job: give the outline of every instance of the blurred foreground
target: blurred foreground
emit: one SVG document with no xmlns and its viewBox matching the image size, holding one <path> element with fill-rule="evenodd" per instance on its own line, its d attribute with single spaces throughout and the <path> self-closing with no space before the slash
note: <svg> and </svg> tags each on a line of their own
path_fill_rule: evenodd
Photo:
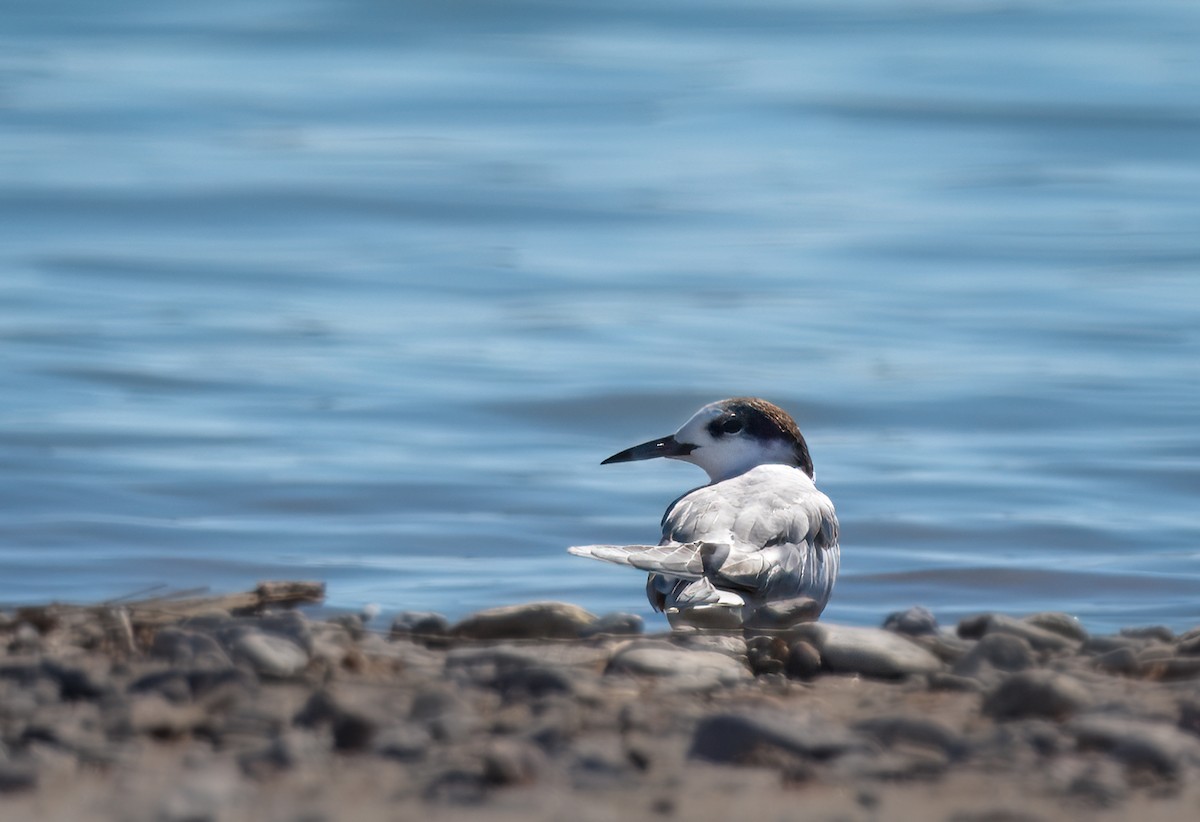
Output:
<svg viewBox="0 0 1200 822">
<path fill-rule="evenodd" d="M 544 603 L 478 613 L 453 625 L 435 614 L 404 614 L 384 636 L 351 615 L 320 622 L 255 601 L 253 594 L 176 606 L 162 601 L 82 608 L 51 606 L 8 616 L 0 627 L 0 803 L 5 821 L 75 819 L 254 822 L 411 819 L 576 820 L 642 819 L 729 820 L 750 811 L 765 818 L 846 819 L 1092 819 L 1101 809 L 1144 820 L 1190 818 L 1200 799 L 1200 630 L 1176 637 L 1162 627 L 1091 637 L 1069 616 L 1049 612 L 1021 619 L 987 613 L 941 631 L 920 608 L 895 617 L 887 630 L 812 623 L 767 636 L 684 633 L 642 637 L 640 619 L 622 613 L 599 619 L 572 605 Z"/>
</svg>

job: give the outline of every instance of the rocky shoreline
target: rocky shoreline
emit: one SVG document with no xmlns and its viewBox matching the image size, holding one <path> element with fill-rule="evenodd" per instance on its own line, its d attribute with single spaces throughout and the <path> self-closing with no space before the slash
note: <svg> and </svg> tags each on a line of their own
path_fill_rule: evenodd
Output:
<svg viewBox="0 0 1200 822">
<path fill-rule="evenodd" d="M 635 615 L 594 616 L 566 603 L 539 603 L 481 612 L 453 624 L 437 614 L 403 614 L 382 630 L 358 615 L 318 619 L 288 606 L 320 598 L 320 587 L 284 583 L 234 597 L 23 609 L 0 615 L 0 818 L 7 820 L 212 820 L 571 819 L 727 819 L 745 814 L 767 819 L 894 820 L 1182 819 L 1200 815 L 1200 628 L 1179 635 L 1159 626 L 1094 637 L 1066 614 L 981 614 L 944 629 L 922 608 L 891 616 L 880 629 L 813 623 L 751 635 L 705 632 L 645 636 Z"/>
</svg>

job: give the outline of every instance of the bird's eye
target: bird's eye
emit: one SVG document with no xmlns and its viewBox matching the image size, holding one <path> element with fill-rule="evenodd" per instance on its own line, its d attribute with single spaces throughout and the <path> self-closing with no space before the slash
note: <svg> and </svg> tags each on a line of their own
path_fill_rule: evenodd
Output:
<svg viewBox="0 0 1200 822">
<path fill-rule="evenodd" d="M 728 434 L 735 434 L 739 432 L 743 429 L 743 422 L 737 418 L 730 418 L 725 420 L 721 427 L 722 432 Z"/>
</svg>

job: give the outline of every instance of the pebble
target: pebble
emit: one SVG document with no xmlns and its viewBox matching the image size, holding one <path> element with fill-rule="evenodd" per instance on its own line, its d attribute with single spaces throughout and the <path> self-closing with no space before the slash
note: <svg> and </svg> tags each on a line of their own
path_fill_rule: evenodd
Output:
<svg viewBox="0 0 1200 822">
<path fill-rule="evenodd" d="M 606 674 L 625 674 L 656 677 L 670 682 L 678 690 L 701 691 L 734 684 L 753 678 L 745 664 L 725 654 L 712 651 L 683 650 L 666 643 L 645 643 L 630 645 L 613 656 L 606 670 Z"/>
<path fill-rule="evenodd" d="M 872 677 L 893 678 L 916 674 L 925 674 L 942 669 L 943 665 L 934 655 L 900 635 L 881 629 L 855 627 L 822 623 L 811 623 L 794 628 L 791 634 L 795 639 L 805 640 L 817 649 L 825 666 L 835 673 L 859 674 Z"/>
<path fill-rule="evenodd" d="M 309 654 L 305 649 L 289 638 L 271 633 L 247 632 L 235 641 L 231 650 L 235 659 L 247 661 L 259 676 L 272 679 L 290 679 L 304 672 L 309 662 Z"/>
<path fill-rule="evenodd" d="M 1019 672 L 1007 678 L 985 698 L 982 708 L 984 714 L 1000 720 L 1031 718 L 1063 719 L 1079 711 L 1089 703 L 1089 694 L 1084 685 L 1071 677 L 1045 670 Z"/>
<path fill-rule="evenodd" d="M 361 751 L 369 749 L 381 724 L 372 711 L 364 705 L 335 695 L 327 691 L 318 691 L 312 695 L 293 719 L 297 726 L 308 728 L 329 727 L 333 737 L 333 747 L 340 751 Z"/>
<path fill-rule="evenodd" d="M 1087 642 L 1089 635 L 1077 618 L 1063 612 L 1041 612 L 1025 616 L 1022 621 L 1080 643 Z"/>
<path fill-rule="evenodd" d="M 815 646 L 804 640 L 800 639 L 793 642 L 788 648 L 784 671 L 789 678 L 805 680 L 815 678 L 822 669 L 822 661 L 820 653 Z"/>
<path fill-rule="evenodd" d="M 959 636 L 968 639 L 979 639 L 989 634 L 1000 633 L 1013 635 L 1025 640 L 1036 651 L 1064 651 L 1077 649 L 1082 641 L 1007 615 L 989 613 L 966 618 L 958 623 L 957 632 Z"/>
<path fill-rule="evenodd" d="M 1120 636 L 1143 640 L 1152 640 L 1169 644 L 1175 641 L 1175 633 L 1165 626 L 1159 625 L 1153 626 L 1142 626 L 1121 628 L 1119 632 Z"/>
<path fill-rule="evenodd" d="M 940 630 L 932 611 L 922 606 L 913 606 L 906 610 L 889 614 L 885 619 L 882 627 L 886 630 L 910 636 L 936 635 Z"/>
<path fill-rule="evenodd" d="M 151 656 L 178 665 L 184 665 L 196 667 L 228 667 L 232 662 L 217 640 L 208 634 L 197 631 L 173 627 L 167 627 L 156 632 L 150 651 Z"/>
<path fill-rule="evenodd" d="M 466 618 L 453 626 L 451 633 L 457 638 L 479 640 L 522 639 L 568 639 L 579 638 L 584 631 L 596 622 L 596 616 L 577 606 L 556 602 L 541 602 L 522 605 L 509 606 L 482 611 Z"/>
<path fill-rule="evenodd" d="M 1121 717 L 1103 716 L 1080 716 L 1067 726 L 1082 749 L 1101 749 L 1130 768 L 1149 770 L 1165 778 L 1178 778 L 1186 761 L 1195 759 L 1200 745 L 1192 736 L 1169 724 Z"/>
<path fill-rule="evenodd" d="M 758 765 L 785 757 L 796 757 L 827 760 L 864 747 L 864 741 L 856 734 L 843 727 L 814 715 L 801 716 L 788 712 L 763 709 L 741 713 L 719 713 L 703 718 L 697 726 L 689 752 L 690 757 L 720 764 Z"/>
<path fill-rule="evenodd" d="M 1025 670 L 1033 666 L 1035 661 L 1032 647 L 1023 637 L 1002 633 L 995 633 L 983 636 L 954 666 L 953 672 L 960 676 L 975 676 L 987 670 L 1014 672 Z"/>
<path fill-rule="evenodd" d="M 357 616 L 341 625 L 288 612 L 248 618 L 216 612 L 129 635 L 136 648 L 98 644 L 94 626 L 50 627 L 38 637 L 37 654 L 0 653 L 0 791 L 6 803 L 58 801 L 52 785 L 77 798 L 73 780 L 85 773 L 99 785 L 141 794 L 123 818 L 220 819 L 243 806 L 237 792 L 270 790 L 280 818 L 337 819 L 334 790 L 351 791 L 354 802 L 382 802 L 405 818 L 429 811 L 421 800 L 479 803 L 472 813 L 516 816 L 545 807 L 569 808 L 588 821 L 617 804 L 629 818 L 650 813 L 703 817 L 710 797 L 776 817 L 796 790 L 810 785 L 835 804 L 816 815 L 893 818 L 903 813 L 895 781 L 934 780 L 952 792 L 981 777 L 998 786 L 993 802 L 1014 797 L 1055 819 L 1054 807 L 1153 815 L 1200 775 L 1200 629 L 1175 635 L 1156 629 L 1092 638 L 1066 614 L 982 615 L 946 632 L 921 608 L 896 613 L 879 629 L 806 622 L 783 631 L 720 634 L 692 631 L 645 638 L 636 614 L 609 614 L 597 620 L 570 606 L 537 603 L 463 619 L 507 638 L 471 639 L 431 612 L 400 614 L 390 634 L 363 631 Z M 526 635 L 561 632 L 585 639 L 541 641 Z M 591 816 L 579 800 L 587 794 L 601 800 Z M 1007 818 L 983 805 L 975 818 Z M 289 662 L 275 667 L 271 653 L 281 650 Z M 944 801 L 930 818 L 949 819 Z M 107 800 L 122 811 L 125 798 Z"/>
<path fill-rule="evenodd" d="M 644 621 L 640 615 L 631 613 L 613 612 L 601 616 L 594 622 L 582 628 L 579 634 L 581 638 L 587 638 L 610 635 L 615 636 L 631 636 L 643 634 L 644 628 Z"/>
<path fill-rule="evenodd" d="M 389 638 L 393 640 L 409 640 L 433 647 L 443 647 L 448 641 L 451 629 L 450 621 L 441 613 L 422 611 L 403 611 L 395 617 L 390 628 Z"/>
<path fill-rule="evenodd" d="M 964 758 L 970 748 L 962 735 L 945 722 L 936 718 L 917 715 L 897 714 L 873 717 L 853 724 L 853 729 L 875 739 L 887 747 L 894 747 L 901 744 L 936 750 L 947 757 L 955 760 Z"/>
</svg>

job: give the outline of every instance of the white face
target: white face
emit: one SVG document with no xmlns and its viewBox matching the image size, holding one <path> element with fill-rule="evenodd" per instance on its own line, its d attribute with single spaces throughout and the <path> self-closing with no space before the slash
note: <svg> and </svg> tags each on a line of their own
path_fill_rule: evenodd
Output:
<svg viewBox="0 0 1200 822">
<path fill-rule="evenodd" d="M 758 465 L 774 463 L 794 464 L 794 445 L 780 439 L 765 441 L 751 436 L 744 425 L 732 420 L 715 435 L 709 427 L 713 420 L 724 415 L 724 410 L 718 402 L 702 408 L 673 435 L 678 442 L 696 446 L 689 454 L 670 458 L 692 463 L 702 468 L 714 482 L 736 476 Z"/>
</svg>

